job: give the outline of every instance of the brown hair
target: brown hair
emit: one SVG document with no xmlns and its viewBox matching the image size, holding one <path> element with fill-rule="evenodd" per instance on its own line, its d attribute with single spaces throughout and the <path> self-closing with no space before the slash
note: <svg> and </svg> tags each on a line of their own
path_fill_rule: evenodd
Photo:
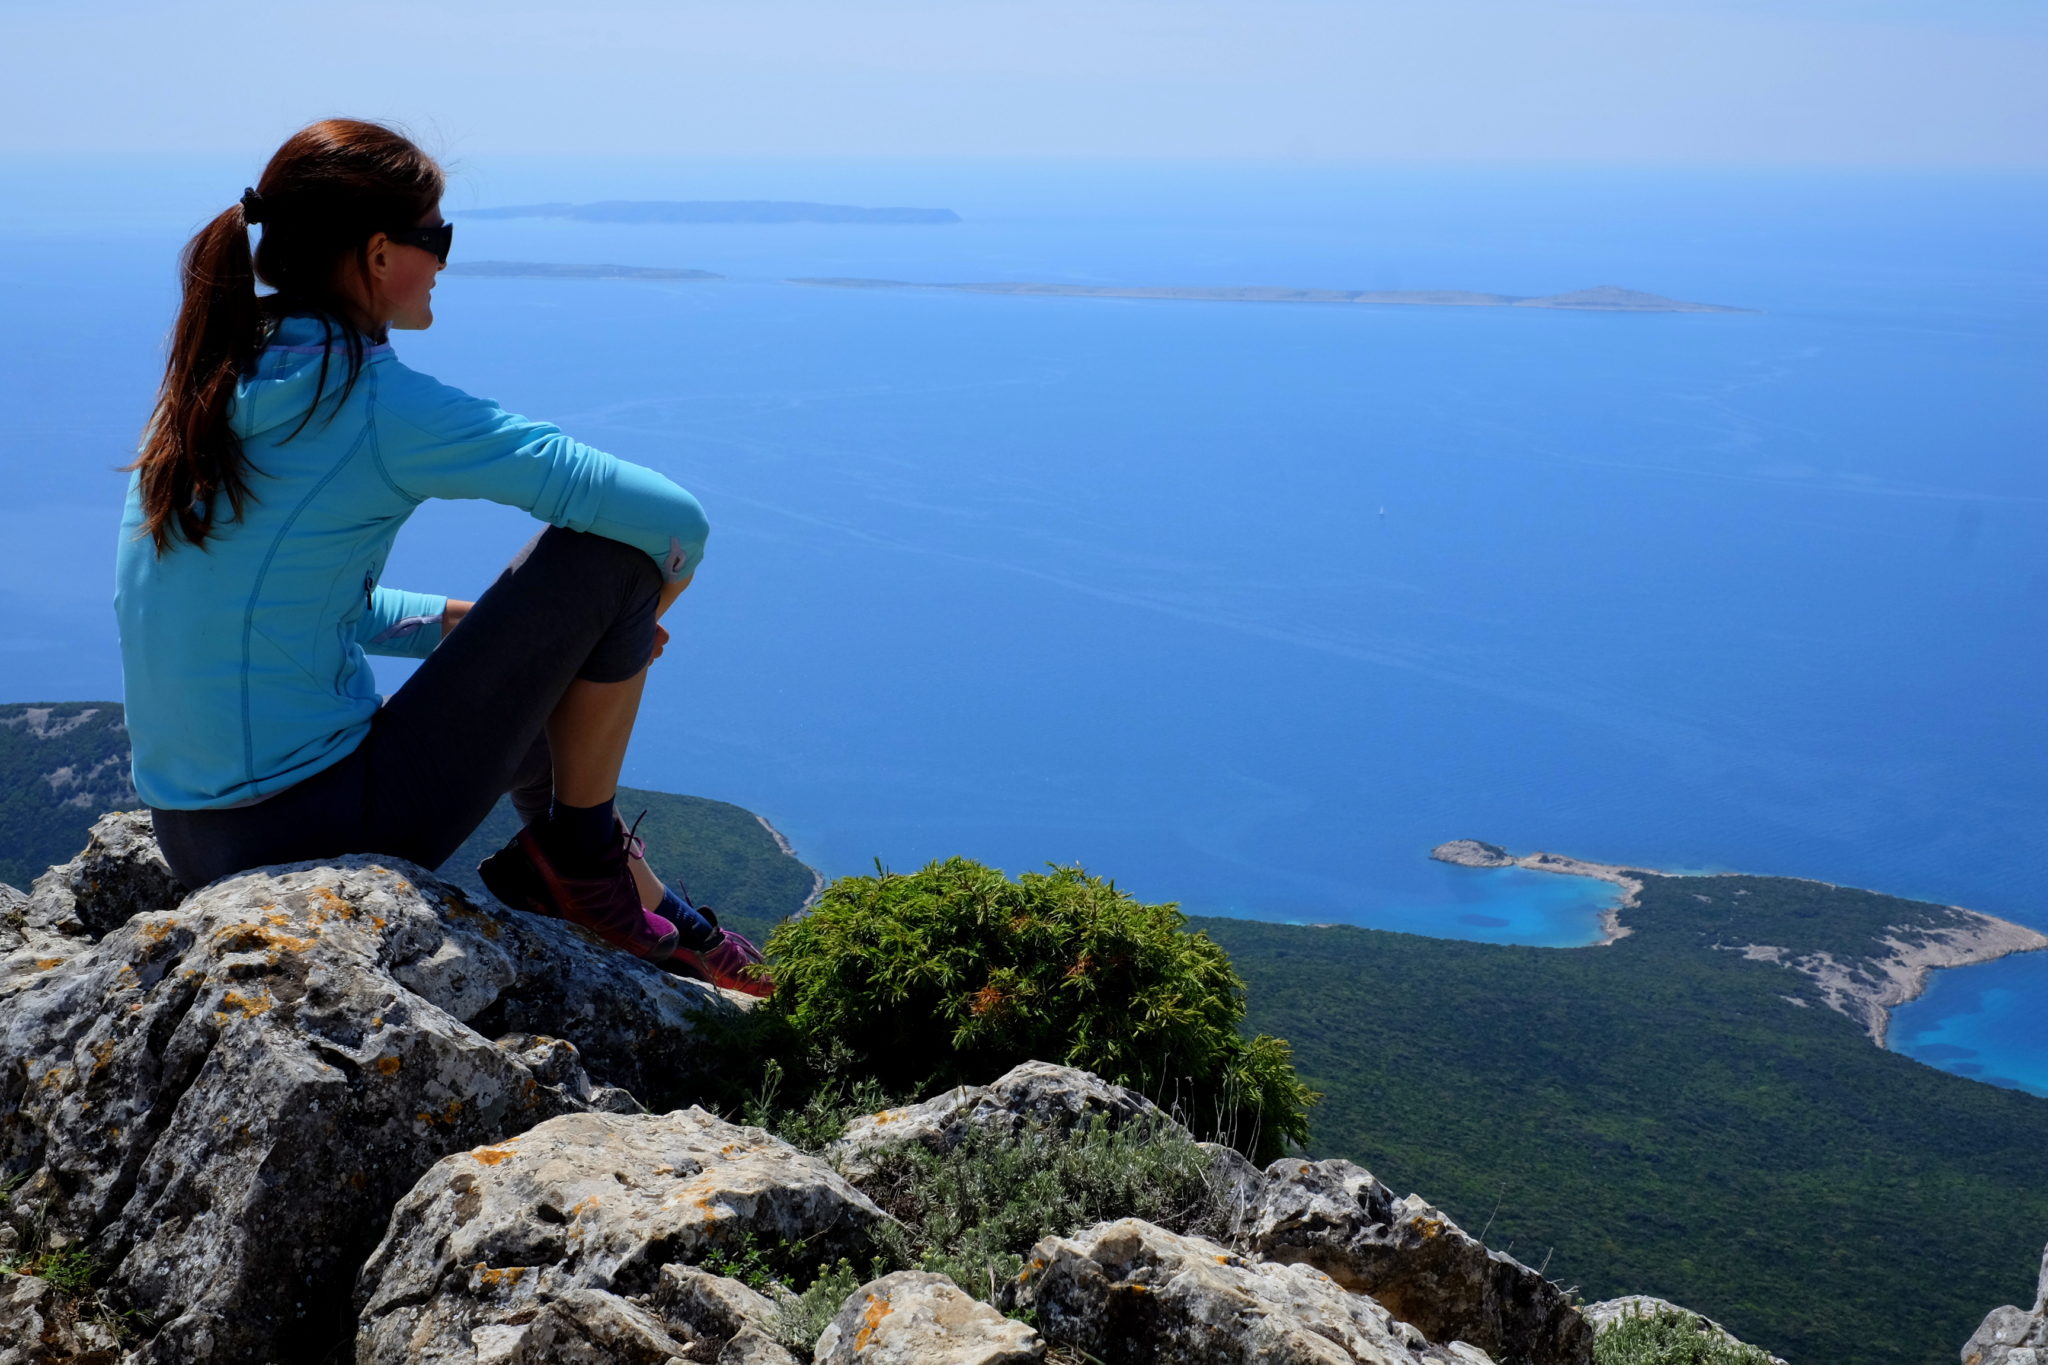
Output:
<svg viewBox="0 0 2048 1365">
<path fill-rule="evenodd" d="M 339 398 L 346 400 L 364 363 L 365 343 L 340 282 L 349 261 L 362 270 L 370 237 L 419 223 L 441 198 L 444 181 L 440 167 L 404 135 L 377 123 L 330 118 L 310 125 L 291 137 L 270 159 L 253 193 L 212 220 L 191 239 L 180 256 L 183 299 L 171 336 L 165 376 L 137 458 L 145 528 L 161 556 L 177 536 L 201 546 L 216 522 L 216 495 L 225 495 L 234 521 L 250 498 L 250 466 L 228 421 L 238 379 L 250 375 L 276 322 L 286 315 L 312 315 L 347 342 L 348 372 Z M 302 431 L 319 407 L 328 381 L 328 352 L 324 347 L 314 400 L 288 440 Z M 247 231 L 254 221 L 262 224 L 261 242 L 251 256 Z M 260 298 L 254 290 L 258 279 L 276 291 Z"/>
</svg>

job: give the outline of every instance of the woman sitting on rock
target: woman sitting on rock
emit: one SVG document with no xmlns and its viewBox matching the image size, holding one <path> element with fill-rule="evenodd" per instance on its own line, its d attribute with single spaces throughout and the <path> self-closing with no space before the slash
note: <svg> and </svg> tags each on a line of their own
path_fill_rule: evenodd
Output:
<svg viewBox="0 0 2048 1365">
<path fill-rule="evenodd" d="M 117 601 L 135 779 L 172 871 L 193 888 L 250 867 L 375 851 L 438 867 L 509 790 L 527 825 L 478 871 L 507 905 L 570 919 L 620 948 L 762 995 L 756 949 L 653 875 L 613 804 L 649 665 L 668 638 L 656 619 L 692 581 L 708 529 L 698 501 L 672 481 L 408 369 L 393 356 L 387 333 L 431 325 L 431 290 L 451 248 L 440 167 L 409 140 L 375 123 L 329 119 L 302 130 L 274 154 L 257 185 L 195 235 L 182 256 L 184 290 L 163 385 L 133 470 L 119 547 Z M 474 604 L 379 584 L 395 535 L 419 503 L 429 498 L 491 498 L 549 523 Z M 387 701 L 377 694 L 366 652 L 423 658 L 418 671 Z"/>
</svg>

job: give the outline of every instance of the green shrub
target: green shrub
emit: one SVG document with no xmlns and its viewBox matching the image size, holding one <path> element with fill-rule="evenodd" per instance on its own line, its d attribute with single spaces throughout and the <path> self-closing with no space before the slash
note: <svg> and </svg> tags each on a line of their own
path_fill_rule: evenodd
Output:
<svg viewBox="0 0 2048 1365">
<path fill-rule="evenodd" d="M 1595 1365 L 1770 1365 L 1770 1355 L 1759 1348 L 1733 1342 L 1707 1327 L 1695 1313 L 1667 1307 L 1648 1313 L 1631 1315 L 1618 1320 L 1600 1332 L 1594 1346 Z"/>
<path fill-rule="evenodd" d="M 966 1292 L 1000 1308 L 1031 1247 L 1048 1235 L 1064 1235 L 1102 1219 L 1136 1216 L 1174 1230 L 1226 1240 L 1230 1233 L 1229 1191 L 1213 1183 L 1211 1157 L 1178 1129 L 1155 1130 L 1135 1122 L 1114 1130 L 1098 1119 L 1091 1127 L 1071 1134 L 974 1132 L 942 1154 L 911 1144 L 879 1154 L 858 1184 L 895 1221 L 876 1224 L 865 1250 L 865 1270 L 849 1259 L 822 1261 L 804 1243 L 766 1243 L 750 1236 L 697 1262 L 702 1269 L 742 1281 L 776 1301 L 775 1337 L 788 1348 L 804 1356 L 850 1295 L 862 1285 L 893 1271 L 915 1268 L 947 1275 Z"/>
<path fill-rule="evenodd" d="M 848 1050 L 857 1068 L 883 1089 L 901 1093 L 989 1080 L 1022 1061 L 1036 1059 L 1079 1067 L 1138 1090 L 1172 1111 L 1200 1135 L 1231 1143 L 1260 1160 L 1307 1139 L 1306 1109 L 1318 1098 L 1296 1076 L 1284 1040 L 1243 1036 L 1244 987 L 1221 948 L 1201 933 L 1189 933 L 1175 905 L 1143 905 L 1108 882 L 1067 867 L 1007 880 L 1000 872 L 958 857 L 911 874 L 843 878 L 830 885 L 810 914 L 778 926 L 767 945 L 778 988 L 760 1014 L 787 1028 L 798 1051 L 832 1041 Z"/>
<path fill-rule="evenodd" d="M 975 1130 L 949 1151 L 937 1153 L 912 1143 L 881 1154 L 859 1185 L 898 1222 L 879 1226 L 874 1239 L 893 1268 L 913 1268 L 945 1274 L 970 1294 L 993 1303 L 1017 1275 L 1030 1248 L 1048 1235 L 1065 1235 L 1105 1219 L 1136 1217 L 1176 1231 L 1225 1239 L 1230 1232 L 1225 1193 L 1212 1186 L 1210 1157 L 1176 1128 L 1157 1133 L 1138 1123 L 1111 1130 L 1099 1119 L 1089 1129 L 1055 1137 L 1038 1131 L 1016 1136 Z"/>
</svg>

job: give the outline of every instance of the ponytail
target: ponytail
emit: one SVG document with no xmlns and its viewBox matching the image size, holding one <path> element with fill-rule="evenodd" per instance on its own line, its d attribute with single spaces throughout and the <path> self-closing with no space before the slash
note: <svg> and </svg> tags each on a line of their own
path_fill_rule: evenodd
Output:
<svg viewBox="0 0 2048 1365">
<path fill-rule="evenodd" d="M 239 380 L 252 374 L 274 323 L 286 315 L 309 315 L 321 321 L 330 344 L 338 331 L 346 344 L 347 372 L 340 399 L 345 402 L 365 362 L 366 346 L 337 278 L 351 260 L 359 267 L 365 245 L 376 232 L 412 226 L 440 200 L 444 183 L 440 167 L 404 135 L 376 123 L 329 118 L 303 128 L 274 153 L 256 187 L 198 231 L 181 253 L 182 302 L 171 336 L 165 375 L 136 460 L 125 468 L 138 471 L 144 527 L 161 556 L 179 539 L 200 547 L 215 528 L 224 496 L 230 521 L 238 521 L 251 498 L 251 467 L 229 419 Z M 299 433 L 319 408 L 327 387 L 329 348 L 323 345 L 318 385 L 306 414 L 286 440 Z M 252 256 L 248 229 L 263 224 L 262 242 Z M 258 297 L 258 278 L 277 292 Z"/>
<path fill-rule="evenodd" d="M 238 378 L 250 371 L 260 350 L 264 318 L 258 301 L 245 212 L 239 204 L 218 215 L 190 240 L 181 254 L 182 302 L 171 336 L 167 368 L 138 458 L 129 468 L 139 470 L 144 525 L 160 555 L 168 549 L 175 534 L 194 546 L 202 544 L 214 526 L 218 495 L 226 495 L 232 519 L 238 519 L 251 495 L 241 443 L 228 421 Z"/>
</svg>

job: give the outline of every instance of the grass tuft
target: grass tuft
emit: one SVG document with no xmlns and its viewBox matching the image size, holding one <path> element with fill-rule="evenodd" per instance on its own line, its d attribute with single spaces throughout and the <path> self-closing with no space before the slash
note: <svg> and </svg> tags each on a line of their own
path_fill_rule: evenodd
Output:
<svg viewBox="0 0 2048 1365">
<path fill-rule="evenodd" d="M 1771 1357 L 1758 1347 L 1733 1342 L 1707 1326 L 1698 1315 L 1679 1309 L 1665 1307 L 1652 1313 L 1628 1315 L 1607 1327 L 1597 1337 L 1594 1348 L 1594 1365 L 1770 1365 Z"/>
</svg>

